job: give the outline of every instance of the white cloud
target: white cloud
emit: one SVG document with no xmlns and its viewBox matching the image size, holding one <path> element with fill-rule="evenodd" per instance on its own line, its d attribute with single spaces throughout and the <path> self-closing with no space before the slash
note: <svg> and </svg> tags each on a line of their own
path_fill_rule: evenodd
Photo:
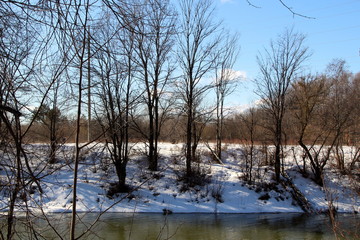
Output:
<svg viewBox="0 0 360 240">
<path fill-rule="evenodd" d="M 226 77 L 225 76 L 226 80 L 227 80 L 231 82 L 236 81 L 244 81 L 247 79 L 247 75 L 245 71 L 236 70 L 232 69 L 225 69 L 225 73 L 224 73 Z M 200 79 L 196 79 L 202 84 L 200 85 L 206 85 L 215 84 L 217 81 L 216 77 L 213 75 L 209 77 L 204 77 Z M 218 77 L 220 77 L 221 73 L 222 72 L 218 72 Z"/>
<path fill-rule="evenodd" d="M 258 107 L 264 104 L 266 102 L 262 99 L 257 99 L 259 100 L 254 101 L 253 105 L 256 107 Z"/>
<path fill-rule="evenodd" d="M 246 80 L 247 75 L 245 71 L 239 71 L 232 69 L 225 69 L 223 73 L 223 79 L 227 81 L 242 81 Z M 218 82 L 216 81 L 220 80 L 221 72 L 220 70 L 218 73 L 218 79 L 214 78 L 213 79 L 214 82 Z"/>
<path fill-rule="evenodd" d="M 245 80 L 247 76 L 245 71 L 243 71 L 237 70 L 239 71 L 232 69 L 225 69 L 225 74 L 230 78 L 228 79 Z"/>
</svg>

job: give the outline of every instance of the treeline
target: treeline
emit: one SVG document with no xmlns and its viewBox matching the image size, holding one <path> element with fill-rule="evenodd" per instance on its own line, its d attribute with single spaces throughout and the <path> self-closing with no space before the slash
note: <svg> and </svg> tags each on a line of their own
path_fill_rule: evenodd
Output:
<svg viewBox="0 0 360 240">
<path fill-rule="evenodd" d="M 325 143 L 331 145 L 331 135 L 340 134 L 341 145 L 353 146 L 359 144 L 360 139 L 359 114 L 360 109 L 358 105 L 360 88 L 360 74 L 354 74 L 347 70 L 345 60 L 333 60 L 323 74 L 301 76 L 292 83 L 286 95 L 288 110 L 284 117 L 284 123 L 283 138 L 285 143 L 289 145 L 297 145 L 300 137 L 305 144 L 318 143 L 323 143 L 324 138 L 319 138 L 319 133 L 326 130 L 331 131 Z M 260 101 L 251 107 L 240 112 L 235 108 L 226 108 L 224 117 L 222 139 L 228 143 L 248 143 L 252 140 L 257 144 L 273 144 L 271 126 L 265 105 Z M 48 143 L 50 136 L 50 131 L 49 127 L 52 120 L 52 114 L 56 115 L 58 126 L 56 136 L 58 143 L 74 142 L 76 132 L 74 115 L 68 114 L 57 109 L 54 114 L 49 107 L 45 105 L 38 115 L 35 123 L 33 123 L 27 135 L 27 142 L 38 143 Z M 185 142 L 185 118 L 180 109 L 175 107 L 163 124 L 161 133 L 159 135 L 159 141 L 176 143 Z M 214 112 L 209 111 L 209 116 L 198 123 L 204 125 L 201 141 L 216 142 L 216 118 Z M 144 137 L 136 128 L 146 129 L 148 125 L 148 118 L 141 113 L 133 119 L 129 131 L 130 142 L 142 142 Z M 101 123 L 104 119 L 91 119 L 90 132 L 93 137 L 99 137 L 96 141 L 105 142 L 106 136 L 101 129 Z M 81 125 L 80 138 L 82 142 L 88 142 L 88 126 L 89 122 L 86 117 L 81 117 Z"/>
<path fill-rule="evenodd" d="M 328 127 L 335 135 L 337 126 L 341 128 L 341 145 L 352 146 L 358 146 L 360 139 L 359 112 L 360 74 L 354 74 L 347 70 L 344 60 L 333 60 L 328 66 L 324 74 L 302 76 L 292 84 L 287 95 L 288 111 L 284 119 L 284 131 L 283 135 L 284 141 L 287 145 L 297 145 L 302 133 L 302 128 L 306 125 L 306 136 L 301 137 L 306 144 L 317 143 L 322 143 L 317 134 L 324 128 Z M 267 120 L 266 111 L 261 101 L 240 112 L 235 108 L 225 108 L 225 113 L 222 139 L 227 143 L 249 143 L 251 138 L 257 145 L 268 144 L 273 144 L 270 124 Z M 185 141 L 184 117 L 180 112 L 175 112 L 165 121 L 159 140 L 165 142 L 180 143 Z M 49 142 L 50 132 L 48 128 L 50 121 L 50 110 L 46 109 L 48 116 L 44 113 L 30 129 L 27 142 L 38 143 L 45 143 Z M 58 117 L 59 127 L 57 133 L 58 142 L 75 142 L 75 121 L 74 116 L 58 111 Z M 205 126 L 201 137 L 203 141 L 216 142 L 216 123 L 214 113 L 204 122 Z M 88 138 L 88 119 L 83 116 L 81 124 L 80 138 L 82 142 L 86 142 Z M 98 119 L 92 119 L 90 126 L 90 131 L 93 136 L 100 136 L 102 132 Z M 143 140 L 143 136 L 134 128 L 130 128 L 130 135 L 131 142 L 138 142 Z M 147 117 L 138 116 L 136 126 L 141 126 L 145 129 L 147 125 Z M 98 140 L 104 143 L 105 135 Z M 325 144 L 331 144 L 330 138 Z M 252 131 L 253 136 L 249 137 Z"/>
<path fill-rule="evenodd" d="M 301 76 L 292 83 L 286 94 L 286 111 L 283 121 L 284 127 L 282 135 L 285 143 L 289 145 L 297 145 L 300 138 L 306 144 L 316 143 L 319 144 L 325 140 L 326 144 L 331 144 L 331 136 L 339 134 L 339 140 L 341 144 L 351 146 L 358 145 L 360 140 L 359 115 L 360 109 L 358 105 L 359 100 L 360 74 L 353 74 L 346 69 L 346 63 L 341 60 L 333 60 L 323 74 Z M 264 143 L 272 144 L 272 124 L 268 115 L 266 105 L 261 100 L 258 104 L 248 109 L 241 113 L 233 114 L 227 117 L 225 125 L 224 138 L 231 142 L 234 141 L 250 141 L 249 128 L 253 127 L 254 131 L 253 136 L 254 141 L 259 144 Z M 319 134 L 328 130 L 328 137 L 319 137 Z M 207 138 L 211 138 L 211 133 Z"/>
</svg>

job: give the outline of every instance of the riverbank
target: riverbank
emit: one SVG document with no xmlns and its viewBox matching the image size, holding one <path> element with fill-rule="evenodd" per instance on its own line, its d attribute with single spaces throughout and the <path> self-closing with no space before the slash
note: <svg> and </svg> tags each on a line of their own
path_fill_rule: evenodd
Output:
<svg viewBox="0 0 360 240">
<path fill-rule="evenodd" d="M 253 180 L 251 184 L 245 179 L 244 152 L 241 145 L 228 145 L 224 153 L 223 164 L 213 163 L 211 159 L 211 155 L 205 146 L 201 147 L 201 161 L 192 167 L 198 170 L 199 178 L 199 185 L 188 185 L 182 178 L 185 167 L 185 161 L 181 156 L 182 144 L 161 143 L 160 148 L 159 172 L 152 172 L 147 169 L 147 163 L 140 145 L 135 146 L 128 165 L 127 182 L 132 191 L 128 193 L 120 193 L 108 197 L 108 191 L 110 187 L 116 180 L 116 175 L 107 155 L 102 146 L 95 146 L 91 150 L 82 152 L 82 160 L 79 166 L 77 192 L 77 212 L 107 212 L 178 213 L 268 213 L 303 212 L 302 208 L 293 196 L 292 189 L 285 185 L 275 183 L 273 168 L 255 162 L 252 171 Z M 291 154 L 287 154 L 285 160 L 285 170 L 292 182 L 307 200 L 315 213 L 327 211 L 330 201 L 338 212 L 346 212 L 351 213 L 360 211 L 359 183 L 347 175 L 343 175 L 334 170 L 330 162 L 325 174 L 325 187 L 321 187 L 312 181 L 311 174 L 307 177 L 300 174 Z M 16 211 L 42 211 L 50 213 L 71 212 L 72 203 L 73 164 L 68 162 L 72 157 L 71 145 L 60 148 L 58 163 L 45 166 L 41 176 L 41 182 L 44 193 L 40 194 L 36 190 L 27 196 L 26 201 L 18 201 Z M 7 208 L 8 198 L 3 190 L 0 202 L 0 207 L 4 212 Z M 28 147 L 38 153 L 45 150 L 40 145 L 33 145 Z M 33 166 L 40 166 L 41 158 L 37 162 L 33 161 Z M 1 174 L 4 179 L 4 169 Z M 289 147 L 284 151 L 290 151 Z"/>
</svg>

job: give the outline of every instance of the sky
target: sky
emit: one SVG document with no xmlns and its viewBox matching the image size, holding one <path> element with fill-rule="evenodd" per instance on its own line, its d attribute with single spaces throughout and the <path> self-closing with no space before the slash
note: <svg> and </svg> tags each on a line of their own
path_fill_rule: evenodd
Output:
<svg viewBox="0 0 360 240">
<path fill-rule="evenodd" d="M 283 2 L 295 12 L 307 17 L 293 15 L 287 8 L 283 6 L 279 0 L 248 0 L 255 6 L 250 6 L 247 0 L 216 0 L 216 15 L 223 20 L 224 26 L 234 32 L 236 32 L 241 36 L 239 41 L 241 50 L 233 70 L 244 72 L 243 73 L 247 78 L 238 86 L 238 90 L 233 93 L 227 100 L 228 105 L 245 107 L 256 101 L 258 97 L 254 92 L 256 88 L 252 82 L 258 75 L 258 66 L 256 61 L 256 57 L 263 49 L 268 47 L 271 39 L 275 39 L 279 34 L 283 33 L 286 28 L 293 28 L 295 32 L 299 32 L 306 35 L 305 47 L 306 45 L 312 54 L 310 58 L 306 63 L 306 67 L 310 73 L 320 73 L 325 71 L 327 65 L 334 59 L 342 59 L 346 61 L 349 70 L 354 73 L 360 72 L 360 0 L 283 0 Z"/>
</svg>

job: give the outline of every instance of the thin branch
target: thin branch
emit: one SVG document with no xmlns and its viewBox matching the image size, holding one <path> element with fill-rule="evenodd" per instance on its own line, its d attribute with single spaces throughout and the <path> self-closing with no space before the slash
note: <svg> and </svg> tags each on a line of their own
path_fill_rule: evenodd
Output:
<svg viewBox="0 0 360 240">
<path fill-rule="evenodd" d="M 283 0 L 279 0 L 280 3 L 294 15 L 292 16 L 299 16 L 305 18 L 312 19 L 316 19 L 313 17 L 308 16 L 295 12 L 296 11 L 292 11 L 294 10 L 286 4 L 285 4 Z"/>
<path fill-rule="evenodd" d="M 296 12 L 290 7 L 282 0 L 279 0 L 279 1 L 283 7 L 284 7 L 294 15 L 292 16 L 297 16 L 309 19 L 316 19 L 315 17 L 311 17 L 306 15 L 301 14 L 297 12 Z M 250 0 L 246 0 L 246 1 L 250 6 L 255 8 L 259 9 L 262 7 L 253 4 Z"/>
<path fill-rule="evenodd" d="M 257 6 L 250 2 L 250 0 L 246 0 L 248 4 L 252 7 L 260 9 L 262 7 L 258 6 Z"/>
</svg>

